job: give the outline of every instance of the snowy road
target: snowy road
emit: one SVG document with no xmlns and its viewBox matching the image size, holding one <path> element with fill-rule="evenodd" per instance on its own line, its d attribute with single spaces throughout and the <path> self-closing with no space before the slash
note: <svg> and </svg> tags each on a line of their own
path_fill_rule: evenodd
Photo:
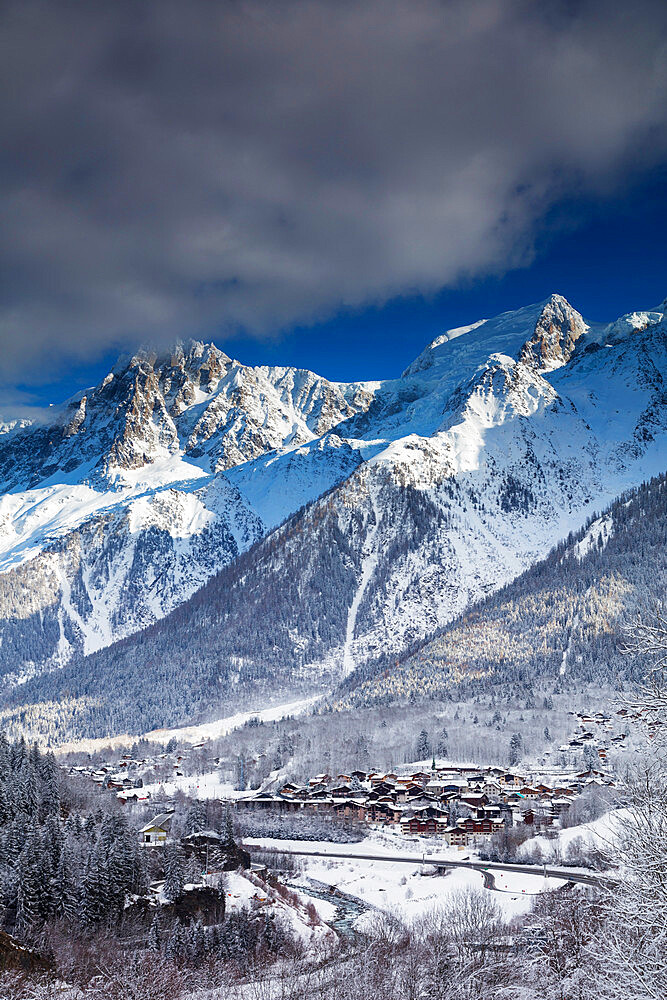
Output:
<svg viewBox="0 0 667 1000">
<path fill-rule="evenodd" d="M 513 872 L 531 875 L 541 875 L 547 878 L 555 878 L 570 882 L 602 887 L 612 885 L 614 881 L 613 877 L 593 872 L 588 873 L 581 870 L 560 867 L 512 864 L 493 862 L 460 860 L 425 854 L 420 855 L 410 854 L 366 854 L 338 851 L 330 851 L 281 849 L 281 853 L 307 857 L 314 857 L 334 859 L 377 861 L 383 863 L 399 863 L 431 865 L 440 868 L 463 868 L 484 872 L 496 871 Z M 275 848 L 251 845 L 248 849 L 254 852 L 275 852 Z"/>
</svg>

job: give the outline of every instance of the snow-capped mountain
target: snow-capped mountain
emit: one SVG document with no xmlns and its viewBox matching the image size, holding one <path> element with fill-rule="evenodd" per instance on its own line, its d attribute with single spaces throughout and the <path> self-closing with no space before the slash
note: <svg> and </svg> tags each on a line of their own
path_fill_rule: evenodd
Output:
<svg viewBox="0 0 667 1000">
<path fill-rule="evenodd" d="M 664 305 L 653 313 L 636 313 L 609 327 L 592 327 L 559 295 L 545 303 L 451 332 L 432 343 L 396 383 L 383 386 L 367 411 L 347 423 L 369 443 L 365 463 L 326 499 L 328 509 L 335 508 L 342 530 L 350 534 L 348 510 L 353 510 L 359 536 L 357 588 L 349 608 L 345 634 L 332 654 L 346 673 L 373 656 L 401 651 L 461 612 L 469 604 L 515 577 L 620 492 L 664 470 L 667 463 L 667 392 L 667 330 Z"/>
<path fill-rule="evenodd" d="M 95 388 L 78 394 L 57 412 L 53 423 L 7 427 L 0 437 L 0 476 L 4 494 L 0 500 L 0 612 L 3 622 L 0 664 L 14 678 L 23 678 L 46 665 L 61 665 L 75 652 L 88 653 L 161 618 L 203 585 L 211 576 L 265 533 L 267 525 L 222 471 L 265 455 L 281 453 L 313 440 L 371 402 L 374 385 L 334 384 L 309 372 L 290 368 L 245 367 L 210 345 L 192 343 L 163 358 L 144 352 L 120 364 Z M 313 470 L 313 484 L 300 477 L 300 504 L 321 493 L 317 469 Z M 340 468 L 340 478 L 348 473 L 350 457 Z"/>
<path fill-rule="evenodd" d="M 170 661 L 181 677 L 196 677 L 180 707 L 172 696 L 156 705 L 150 723 L 174 722 L 217 701 L 291 684 L 305 688 L 339 678 L 376 656 L 401 652 L 540 559 L 552 545 L 624 490 L 665 469 L 667 416 L 667 304 L 603 325 L 589 323 L 560 296 L 446 333 L 431 343 L 397 380 L 341 386 L 293 369 L 244 368 L 212 347 L 197 345 L 166 360 L 142 355 L 66 406 L 55 428 L 15 428 L 0 449 L 0 473 L 10 489 L 0 503 L 0 590 L 4 632 L 0 653 L 5 671 L 24 675 L 79 653 L 102 651 L 65 671 L 61 681 L 76 691 L 76 674 L 87 676 L 86 691 L 109 688 L 108 669 L 120 669 L 127 684 L 147 654 Z M 103 646 L 156 620 L 148 641 L 141 635 L 106 655 Z M 208 578 L 212 581 L 187 604 L 185 600 Z M 48 687 L 28 686 L 40 699 Z"/>
</svg>

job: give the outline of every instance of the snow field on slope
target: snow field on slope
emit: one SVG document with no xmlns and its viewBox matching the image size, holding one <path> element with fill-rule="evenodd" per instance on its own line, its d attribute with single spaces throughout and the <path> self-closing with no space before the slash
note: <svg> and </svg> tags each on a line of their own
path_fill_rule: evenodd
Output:
<svg viewBox="0 0 667 1000">
<path fill-rule="evenodd" d="M 367 532 L 362 551 L 361 573 L 358 586 L 348 611 L 345 642 L 343 653 L 343 677 L 349 676 L 354 670 L 356 665 L 352 648 L 358 611 L 365 592 L 378 563 L 378 553 L 376 541 L 380 524 L 381 516 L 370 486 L 369 498 L 374 520 L 374 524 Z"/>
<path fill-rule="evenodd" d="M 240 712 L 211 722 L 167 729 L 157 729 L 140 735 L 120 734 L 113 737 L 104 737 L 74 741 L 62 745 L 53 752 L 60 753 L 81 751 L 89 753 L 97 752 L 105 748 L 117 749 L 130 746 L 139 739 L 144 738 L 150 741 L 165 745 L 173 738 L 188 743 L 196 743 L 226 735 L 235 729 L 242 727 L 250 718 L 258 718 L 261 722 L 277 721 L 287 716 L 303 714 L 321 697 L 317 695 L 304 699 L 280 704 L 257 710 Z"/>
<path fill-rule="evenodd" d="M 333 931 L 325 924 L 335 916 L 336 907 L 297 891 L 298 903 L 296 907 L 274 894 L 269 886 L 263 887 L 261 882 L 257 884 L 240 871 L 226 873 L 224 880 L 225 903 L 227 911 L 258 907 L 284 921 L 306 946 L 320 944 L 327 938 L 333 939 Z M 314 904 L 320 923 L 313 924 L 306 912 L 306 908 L 310 903 Z"/>
<path fill-rule="evenodd" d="M 519 847 L 519 853 L 529 855 L 531 851 L 536 845 L 541 849 L 543 857 L 548 865 L 550 855 L 565 854 L 574 841 L 580 838 L 589 847 L 598 848 L 603 851 L 612 850 L 629 812 L 627 809 L 616 809 L 608 812 L 591 822 L 559 830 L 557 840 L 552 840 L 544 836 L 538 836 L 530 839 Z"/>
</svg>

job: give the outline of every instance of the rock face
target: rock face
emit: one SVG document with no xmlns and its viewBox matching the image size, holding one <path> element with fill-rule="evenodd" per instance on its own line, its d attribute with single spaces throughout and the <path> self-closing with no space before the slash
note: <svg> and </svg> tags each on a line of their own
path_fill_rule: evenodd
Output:
<svg viewBox="0 0 667 1000">
<path fill-rule="evenodd" d="M 374 387 L 359 383 L 344 385 L 331 383 L 310 372 L 289 368 L 247 367 L 233 361 L 214 346 L 193 342 L 164 356 L 143 352 L 118 365 L 97 387 L 78 394 L 64 405 L 51 426 L 16 427 L 0 438 L 0 481 L 5 491 L 29 488 L 69 473 L 74 481 L 96 482 L 111 488 L 122 480 L 122 473 L 179 455 L 195 457 L 206 471 L 220 471 L 286 445 L 297 445 L 312 440 L 370 403 Z"/>
<path fill-rule="evenodd" d="M 545 305 L 537 321 L 533 335 L 522 348 L 520 359 L 524 364 L 529 364 L 537 370 L 545 371 L 552 370 L 568 362 L 573 353 L 577 341 L 589 328 L 581 315 L 572 308 L 561 295 L 553 295 Z"/>
<path fill-rule="evenodd" d="M 53 962 L 45 958 L 32 949 L 20 944 L 6 932 L 0 930 L 0 972 L 18 971 L 26 973 L 45 972 L 53 970 Z"/>
<path fill-rule="evenodd" d="M 0 477 L 5 495 L 0 500 L 0 670 L 14 683 L 45 668 L 62 665 L 76 652 L 89 653 L 164 616 L 265 533 L 267 525 L 222 472 L 259 457 L 287 452 L 314 439 L 370 403 L 375 387 L 362 384 L 339 385 L 295 368 L 247 368 L 210 345 L 192 343 L 161 357 L 144 352 L 119 365 L 96 387 L 79 394 L 64 405 L 51 426 L 13 426 L 0 435 Z M 300 484 L 304 501 L 320 492 L 317 475 L 313 486 Z M 349 471 L 350 461 L 338 463 L 341 477 Z"/>
<path fill-rule="evenodd" d="M 207 699 L 252 698 L 253 685 L 277 692 L 292 682 L 304 690 L 359 668 L 378 655 L 399 653 L 540 559 L 550 547 L 624 490 L 665 469 L 667 333 L 664 308 L 630 314 L 607 326 L 587 323 L 559 294 L 546 301 L 448 332 L 433 341 L 399 378 L 382 383 L 335 384 L 295 368 L 245 368 L 210 345 L 192 344 L 161 359 L 144 353 L 117 367 L 101 384 L 65 405 L 52 427 L 13 427 L 0 436 L 0 475 L 7 491 L 0 501 L 0 668 L 11 686 L 83 654 L 98 656 L 80 667 L 91 678 L 111 661 L 102 651 L 110 642 L 158 623 L 113 655 L 128 673 L 178 654 L 179 671 L 191 684 L 182 698 L 183 717 L 200 705 L 207 685 L 214 685 Z M 151 724 L 177 721 L 180 709 L 172 703 L 161 720 L 159 700 L 152 707 Z"/>
</svg>

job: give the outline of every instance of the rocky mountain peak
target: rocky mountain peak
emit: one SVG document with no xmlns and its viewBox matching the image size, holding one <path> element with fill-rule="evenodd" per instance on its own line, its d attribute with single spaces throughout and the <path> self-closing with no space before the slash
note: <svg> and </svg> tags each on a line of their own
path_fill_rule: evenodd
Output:
<svg viewBox="0 0 667 1000">
<path fill-rule="evenodd" d="M 576 342 L 589 328 L 580 313 L 574 309 L 562 295 L 553 293 L 544 305 L 538 319 L 532 336 L 522 347 L 519 357 L 520 361 L 539 370 L 548 371 L 567 363 L 572 355 Z"/>
</svg>

